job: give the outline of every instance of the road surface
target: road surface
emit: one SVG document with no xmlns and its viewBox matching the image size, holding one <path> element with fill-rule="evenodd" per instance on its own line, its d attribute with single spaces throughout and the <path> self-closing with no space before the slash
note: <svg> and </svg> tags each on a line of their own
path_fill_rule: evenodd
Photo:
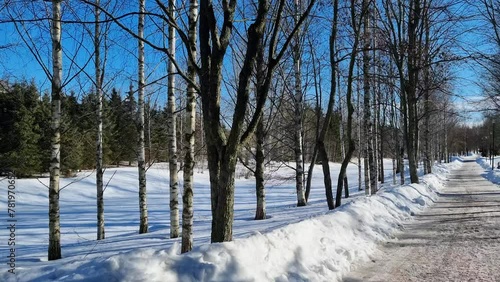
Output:
<svg viewBox="0 0 500 282">
<path fill-rule="evenodd" d="M 462 167 L 452 172 L 446 186 L 440 193 L 436 203 L 424 212 L 415 216 L 415 220 L 405 226 L 405 230 L 394 239 L 383 245 L 373 257 L 372 261 L 357 266 L 355 270 L 344 277 L 345 282 L 378 281 L 382 282 L 399 281 L 500 281 L 500 187 L 490 182 L 483 177 L 486 171 L 473 161 L 463 163 Z"/>
</svg>

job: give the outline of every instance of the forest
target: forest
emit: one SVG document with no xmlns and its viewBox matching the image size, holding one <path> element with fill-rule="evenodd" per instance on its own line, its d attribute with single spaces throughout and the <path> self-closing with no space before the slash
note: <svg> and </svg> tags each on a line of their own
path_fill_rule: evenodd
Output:
<svg viewBox="0 0 500 282">
<path fill-rule="evenodd" d="M 498 153 L 498 108 L 500 31 L 497 23 L 500 1 L 434 0 L 266 0 L 244 1 L 231 0 L 145 1 L 78 0 L 26 1 L 4 1 L 0 8 L 0 27 L 6 35 L 0 42 L 0 53 L 4 56 L 0 84 L 0 171 L 13 171 L 19 178 L 48 178 L 49 218 L 48 260 L 61 259 L 60 208 L 59 204 L 60 178 L 77 178 L 80 171 L 92 171 L 96 180 L 97 240 L 105 239 L 104 207 L 106 203 L 104 173 L 109 168 L 138 167 L 137 192 L 140 209 L 139 234 L 148 233 L 147 183 L 146 172 L 153 164 L 168 163 L 170 210 L 170 238 L 182 237 L 182 253 L 193 249 L 193 195 L 197 192 L 193 173 L 198 166 L 209 171 L 211 210 L 211 243 L 233 240 L 236 167 L 245 166 L 248 176 L 255 180 L 256 220 L 266 220 L 266 179 L 273 176 L 270 167 L 285 166 L 293 169 L 297 207 L 307 206 L 314 169 L 322 171 L 327 207 L 331 210 L 341 205 L 342 197 L 349 198 L 347 168 L 355 166 L 358 171 L 357 182 L 366 195 L 376 194 L 385 177 L 384 159 L 392 161 L 393 183 L 405 184 L 405 173 L 409 173 L 411 183 L 419 183 L 419 169 L 429 175 L 435 163 L 448 162 L 452 155 L 474 152 L 489 156 Z M 475 77 L 465 81 L 463 71 L 471 69 Z M 339 171 L 330 171 L 329 162 L 341 163 Z M 481 117 L 479 122 L 470 122 L 470 116 Z"/>
</svg>

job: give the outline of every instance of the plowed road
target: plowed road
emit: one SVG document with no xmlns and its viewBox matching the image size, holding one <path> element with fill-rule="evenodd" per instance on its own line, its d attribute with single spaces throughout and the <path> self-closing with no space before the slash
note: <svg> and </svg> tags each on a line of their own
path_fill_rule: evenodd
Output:
<svg viewBox="0 0 500 282">
<path fill-rule="evenodd" d="M 415 216 L 415 220 L 405 226 L 405 230 L 393 240 L 381 246 L 371 261 L 359 266 L 344 278 L 345 282 L 370 281 L 398 281 L 500 281 L 500 187 L 490 182 L 483 177 L 486 171 L 473 161 L 464 162 L 462 167 L 452 172 L 445 188 L 440 194 L 435 204 L 422 213 Z"/>
</svg>

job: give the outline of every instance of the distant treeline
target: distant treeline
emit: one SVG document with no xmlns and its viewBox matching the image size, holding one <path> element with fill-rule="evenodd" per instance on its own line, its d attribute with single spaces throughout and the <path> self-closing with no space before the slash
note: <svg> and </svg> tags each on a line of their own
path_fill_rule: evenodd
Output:
<svg viewBox="0 0 500 282">
<path fill-rule="evenodd" d="M 0 170 L 14 170 L 18 176 L 23 177 L 40 175 L 49 171 L 50 155 L 51 108 L 49 95 L 40 93 L 35 84 L 23 81 L 9 84 L 2 80 L 0 90 Z M 92 91 L 82 94 L 68 93 L 62 97 L 61 166 L 62 174 L 68 176 L 81 169 L 94 169 L 96 162 L 97 110 L 97 95 Z M 132 91 L 121 94 L 114 89 L 104 95 L 103 107 L 104 109 L 103 138 L 104 166 L 129 165 L 136 161 L 138 133 L 137 124 L 138 119 L 136 93 Z M 164 107 L 160 107 L 146 103 L 146 132 L 145 136 L 146 150 L 146 159 L 147 163 L 168 161 L 167 126 L 167 113 Z M 266 159 L 274 161 L 293 161 L 292 117 L 293 109 L 284 107 L 281 114 L 269 126 L 270 133 L 266 141 Z M 306 105 L 304 123 L 304 145 L 305 161 L 309 161 L 314 147 L 314 137 L 317 133 L 317 118 L 315 108 Z M 332 161 L 341 161 L 340 116 L 337 112 L 331 123 L 331 129 L 325 143 Z M 203 162 L 206 158 L 201 120 L 197 119 L 196 126 L 196 154 L 197 162 Z M 183 126 L 184 114 L 182 107 L 177 118 L 178 155 L 183 156 Z M 253 141 L 240 152 L 240 160 L 247 162 L 253 158 Z M 182 168 L 182 157 L 178 159 Z"/>
<path fill-rule="evenodd" d="M 21 82 L 8 85 L 5 82 L 0 90 L 0 170 L 14 170 L 18 176 L 31 176 L 48 172 L 50 160 L 51 113 L 50 98 L 48 94 L 41 94 L 33 83 Z M 97 103 L 95 93 L 89 93 L 79 98 L 73 93 L 63 96 L 62 105 L 61 158 L 61 170 L 63 174 L 70 175 L 76 170 L 83 169 L 91 169 L 95 167 L 96 129 L 96 107 Z M 104 162 L 108 165 L 118 165 L 122 163 L 132 163 L 136 158 L 136 151 L 138 134 L 136 125 L 137 115 L 137 103 L 132 92 L 128 93 L 124 100 L 116 90 L 112 90 L 110 94 L 104 98 Z M 147 143 L 151 146 L 147 157 L 157 160 L 166 160 L 166 152 L 159 148 L 166 148 L 166 111 L 155 109 L 148 109 L 148 125 Z"/>
</svg>

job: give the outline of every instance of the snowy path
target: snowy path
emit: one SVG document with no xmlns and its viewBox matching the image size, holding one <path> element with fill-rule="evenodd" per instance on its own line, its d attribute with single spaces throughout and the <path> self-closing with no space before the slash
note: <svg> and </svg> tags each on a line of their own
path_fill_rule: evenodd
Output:
<svg viewBox="0 0 500 282">
<path fill-rule="evenodd" d="M 475 162 L 466 162 L 462 167 L 452 172 L 447 185 L 441 192 L 435 204 L 424 212 L 415 216 L 415 220 L 405 226 L 405 230 L 393 240 L 381 246 L 370 262 L 357 266 L 356 270 L 343 278 L 346 282 L 369 281 L 500 281 L 500 187 L 484 179 L 485 171 Z"/>
</svg>

